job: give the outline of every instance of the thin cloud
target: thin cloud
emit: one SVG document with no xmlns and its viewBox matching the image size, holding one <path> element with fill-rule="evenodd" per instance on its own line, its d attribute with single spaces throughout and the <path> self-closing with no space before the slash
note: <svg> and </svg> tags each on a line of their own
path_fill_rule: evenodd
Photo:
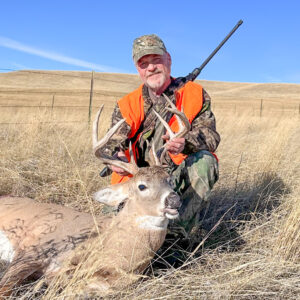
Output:
<svg viewBox="0 0 300 300">
<path fill-rule="evenodd" d="M 264 82 L 275 83 L 294 83 L 299 84 L 300 82 L 300 73 L 295 73 L 293 74 L 281 74 L 282 78 L 276 77 L 272 75 L 266 75 L 265 78 Z"/>
<path fill-rule="evenodd" d="M 25 65 L 13 62 L 11 63 L 13 67 L 15 67 L 19 69 L 24 69 L 29 70 L 34 69 L 34 68 L 26 66 Z"/>
<path fill-rule="evenodd" d="M 42 50 L 29 46 L 23 44 L 17 41 L 7 38 L 0 36 L 0 46 L 11 49 L 45 58 L 55 61 L 64 63 L 70 65 L 82 67 L 91 70 L 99 71 L 104 72 L 114 72 L 123 73 L 124 71 L 112 67 L 101 65 L 96 64 L 82 60 L 70 57 L 56 53 Z"/>
<path fill-rule="evenodd" d="M 272 75 L 267 75 L 263 76 L 266 78 L 262 81 L 264 82 L 271 83 L 283 83 L 284 81 L 283 79 Z"/>
<path fill-rule="evenodd" d="M 294 73 L 287 76 L 287 81 L 291 83 L 300 83 L 300 73 Z"/>
</svg>

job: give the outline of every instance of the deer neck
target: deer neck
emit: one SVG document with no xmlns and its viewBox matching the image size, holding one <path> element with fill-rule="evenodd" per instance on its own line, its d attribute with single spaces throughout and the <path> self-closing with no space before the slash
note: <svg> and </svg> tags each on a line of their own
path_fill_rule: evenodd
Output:
<svg viewBox="0 0 300 300">
<path fill-rule="evenodd" d="M 168 221 L 169 222 L 167 218 L 158 216 L 143 215 L 141 216 L 136 216 L 135 219 L 136 224 L 139 229 L 157 232 L 159 233 L 161 231 L 166 231 L 168 225 Z"/>
<path fill-rule="evenodd" d="M 132 225 L 137 227 L 137 229 L 139 229 L 147 231 L 165 231 L 167 228 L 169 220 L 164 216 L 157 216 L 149 215 L 143 211 L 143 209 L 139 210 L 136 206 L 135 209 L 134 209 L 125 206 L 122 210 L 118 215 L 117 217 L 122 221 L 132 223 Z"/>
<path fill-rule="evenodd" d="M 119 235 L 121 234 L 125 237 L 131 236 L 135 235 L 140 237 L 141 241 L 149 244 L 150 248 L 154 251 L 161 247 L 165 237 L 167 231 L 168 219 L 164 217 L 147 215 L 143 213 L 139 212 L 131 213 L 132 210 L 125 207 L 116 217 L 115 225 Z"/>
</svg>

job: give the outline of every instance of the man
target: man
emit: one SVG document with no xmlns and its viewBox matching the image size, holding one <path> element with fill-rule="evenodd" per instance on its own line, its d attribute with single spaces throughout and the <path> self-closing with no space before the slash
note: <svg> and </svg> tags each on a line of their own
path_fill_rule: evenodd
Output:
<svg viewBox="0 0 300 300">
<path fill-rule="evenodd" d="M 157 36 L 153 34 L 142 36 L 134 40 L 132 53 L 134 62 L 143 84 L 136 90 L 119 100 L 112 115 L 112 126 L 122 119 L 126 119 L 122 126 L 106 146 L 104 150 L 107 154 L 116 156 L 122 160 L 129 159 L 128 152 L 129 140 L 134 144 L 135 155 L 138 166 L 142 167 L 147 165 L 149 147 L 147 141 L 158 150 L 166 143 L 167 154 L 164 163 L 168 165 L 168 170 L 174 180 L 174 189 L 181 197 L 183 203 L 180 209 L 180 218 L 176 223 L 188 234 L 198 221 L 201 210 L 206 206 L 209 194 L 218 177 L 218 163 L 216 157 L 213 153 L 216 149 L 220 141 L 220 137 L 216 130 L 214 115 L 211 111 L 210 97 L 200 85 L 193 82 L 189 82 L 174 92 L 170 92 L 170 87 L 174 79 L 170 76 L 171 72 L 171 58 L 162 40 Z M 163 94 L 167 95 L 179 109 L 183 106 L 185 113 L 191 124 L 191 129 L 185 137 L 170 139 L 163 126 L 152 110 L 157 111 L 169 124 L 174 123 L 174 116 L 166 109 L 167 105 L 166 100 Z M 125 170 L 111 165 L 112 172 L 112 184 L 122 182 L 128 179 L 128 174 Z"/>
</svg>

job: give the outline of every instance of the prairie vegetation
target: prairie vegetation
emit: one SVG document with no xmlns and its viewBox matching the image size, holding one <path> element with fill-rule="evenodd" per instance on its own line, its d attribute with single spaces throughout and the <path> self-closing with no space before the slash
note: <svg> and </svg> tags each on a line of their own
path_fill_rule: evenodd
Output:
<svg viewBox="0 0 300 300">
<path fill-rule="evenodd" d="M 300 299 L 300 125 L 299 105 L 300 101 L 300 85 L 290 84 L 250 84 L 201 81 L 212 97 L 214 111 L 222 140 L 217 152 L 220 163 L 220 177 L 212 192 L 210 206 L 202 220 L 202 226 L 189 243 L 194 245 L 187 251 L 176 244 L 176 240 L 160 251 L 147 271 L 147 275 L 135 284 L 117 292 L 113 297 L 119 299 Z M 0 123 L 0 196 L 8 194 L 31 197 L 41 202 L 58 203 L 84 211 L 101 214 L 101 205 L 93 202 L 91 194 L 109 183 L 109 179 L 98 177 L 102 166 L 93 155 L 91 143 L 91 129 L 87 124 L 90 80 L 90 74 L 82 72 L 41 72 L 0 73 L 0 98 L 1 112 Z M 109 125 L 110 115 L 116 99 L 135 88 L 140 83 L 135 75 L 95 74 L 93 113 L 102 102 L 106 104 L 101 127 L 104 133 Z M 70 281 L 60 277 L 54 285 L 47 289 L 41 282 L 30 282 L 15 293 L 14 297 L 28 299 L 32 298 L 61 299 L 65 296 L 73 297 L 80 287 L 79 281 L 92 271 L 77 270 Z M 167 257 L 174 249 L 182 254 L 174 267 L 168 264 Z M 63 291 L 58 287 L 57 282 L 64 286 Z M 53 94 L 55 103 L 52 110 Z"/>
</svg>

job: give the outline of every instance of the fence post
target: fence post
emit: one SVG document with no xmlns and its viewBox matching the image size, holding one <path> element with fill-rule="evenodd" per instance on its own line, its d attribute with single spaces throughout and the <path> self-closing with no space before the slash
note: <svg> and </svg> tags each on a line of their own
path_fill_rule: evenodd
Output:
<svg viewBox="0 0 300 300">
<path fill-rule="evenodd" d="M 263 99 L 261 99 L 260 110 L 260 117 L 262 117 L 263 103 Z"/>
<path fill-rule="evenodd" d="M 94 71 L 92 71 L 91 83 L 90 94 L 89 109 L 88 120 L 89 125 L 91 120 L 92 105 L 93 95 L 93 91 L 94 75 Z"/>
<path fill-rule="evenodd" d="M 51 118 L 53 115 L 53 110 L 55 98 L 55 94 L 53 94 L 52 102 L 51 107 Z"/>
</svg>

